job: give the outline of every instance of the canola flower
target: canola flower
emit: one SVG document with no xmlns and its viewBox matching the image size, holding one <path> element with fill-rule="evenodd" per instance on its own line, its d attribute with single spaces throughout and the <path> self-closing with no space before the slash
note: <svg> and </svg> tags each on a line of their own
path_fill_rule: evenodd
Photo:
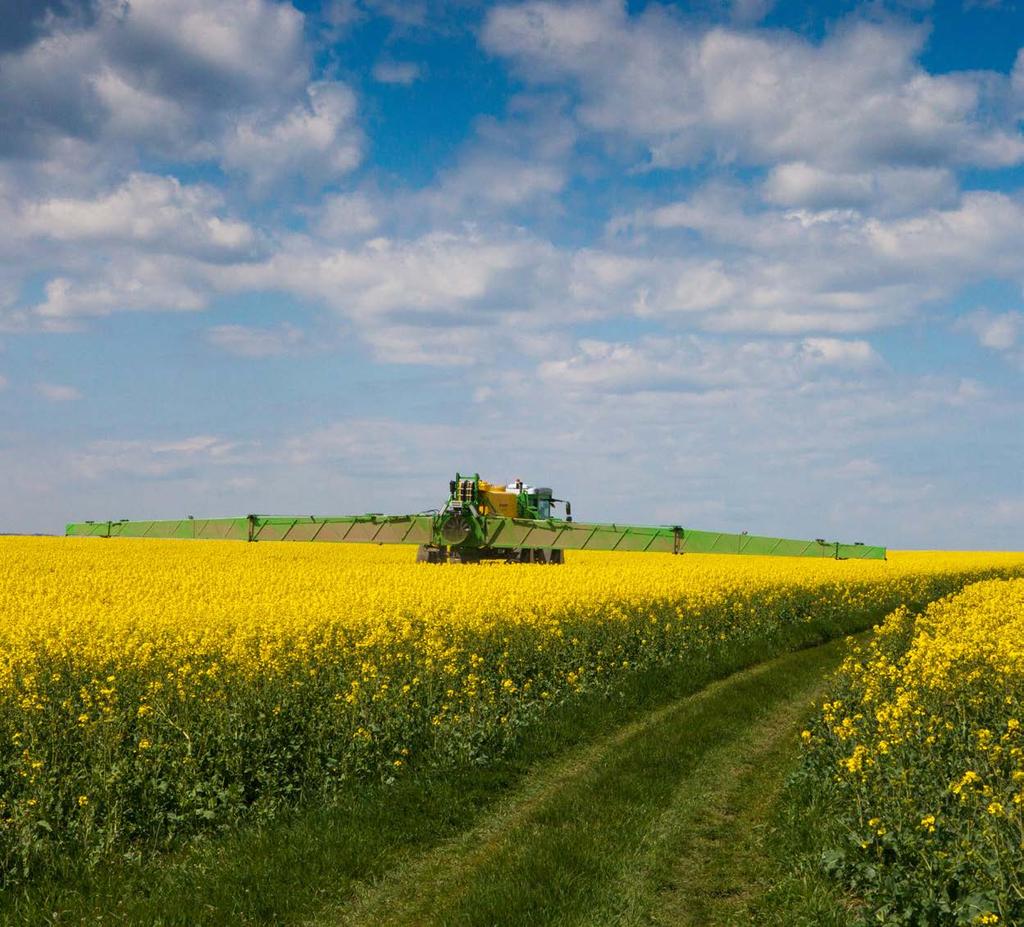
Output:
<svg viewBox="0 0 1024 927">
<path fill-rule="evenodd" d="M 803 778 L 816 786 L 820 804 L 841 844 L 836 849 L 837 868 L 867 900 L 897 923 L 960 924 L 1024 924 L 1024 579 L 982 581 L 934 604 L 916 618 L 901 608 L 888 617 L 867 645 L 853 652 L 838 672 L 817 724 L 804 737 Z"/>
<path fill-rule="evenodd" d="M 387 780 L 427 764 L 481 763 L 512 746 L 526 725 L 540 722 L 551 706 L 590 693 L 614 693 L 624 677 L 669 666 L 694 665 L 716 649 L 782 646 L 791 627 L 811 623 L 824 635 L 865 626 L 901 604 L 919 606 L 985 577 L 1024 575 L 1024 556 L 1005 554 L 896 554 L 887 562 L 593 553 L 573 553 L 564 567 L 492 564 L 476 567 L 416 564 L 413 548 L 346 545 L 12 538 L 0 541 L 0 877 L 14 880 L 57 853 L 96 860 L 113 851 L 166 844 L 192 832 L 274 812 L 281 803 L 322 799 L 367 779 Z"/>
</svg>

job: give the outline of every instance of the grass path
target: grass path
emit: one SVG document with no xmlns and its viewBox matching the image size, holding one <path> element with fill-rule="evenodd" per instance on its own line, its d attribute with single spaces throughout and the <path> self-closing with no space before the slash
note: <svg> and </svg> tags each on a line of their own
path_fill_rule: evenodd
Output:
<svg viewBox="0 0 1024 927">
<path fill-rule="evenodd" d="M 784 656 L 735 674 L 627 724 L 527 777 L 520 787 L 468 831 L 396 864 L 376 883 L 360 886 L 353 897 L 308 922 L 311 927 L 362 927 L 366 925 L 442 925 L 446 927 L 513 925 L 728 925 L 770 922 L 771 912 L 754 913 L 761 896 L 779 875 L 764 842 L 766 824 L 792 762 L 801 722 L 845 648 L 842 641 Z"/>
</svg>

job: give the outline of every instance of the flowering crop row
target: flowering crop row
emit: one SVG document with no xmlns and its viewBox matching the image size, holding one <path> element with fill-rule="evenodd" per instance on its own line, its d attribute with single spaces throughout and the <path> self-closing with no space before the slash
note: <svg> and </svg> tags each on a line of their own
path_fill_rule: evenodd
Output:
<svg viewBox="0 0 1024 927">
<path fill-rule="evenodd" d="M 933 604 L 916 619 L 903 608 L 890 615 L 867 646 L 854 652 L 840 669 L 816 726 L 807 732 L 803 774 L 819 789 L 837 844 L 828 858 L 853 884 L 886 924 L 1024 924 L 1024 579 L 981 581 L 957 595 Z"/>
<path fill-rule="evenodd" d="M 114 851 L 164 844 L 186 833 L 272 812 L 282 802 L 325 799 L 353 781 L 404 775 L 410 765 L 486 762 L 552 706 L 584 692 L 613 691 L 627 674 L 699 660 L 717 647 L 771 645 L 792 625 L 814 621 L 833 632 L 862 626 L 902 603 L 921 605 L 979 578 L 1024 573 L 1024 556 L 989 554 L 903 554 L 883 563 L 657 555 L 576 554 L 564 567 L 415 564 L 412 548 L 290 544 L 21 538 L 0 540 L 0 877 L 11 878 L 58 853 L 95 859 Z"/>
</svg>

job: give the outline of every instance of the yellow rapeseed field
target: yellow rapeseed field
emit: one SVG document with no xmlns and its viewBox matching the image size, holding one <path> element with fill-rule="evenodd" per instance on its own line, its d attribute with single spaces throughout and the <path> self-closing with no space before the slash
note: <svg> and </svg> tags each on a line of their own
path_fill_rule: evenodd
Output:
<svg viewBox="0 0 1024 927">
<path fill-rule="evenodd" d="M 895 554 L 886 562 L 628 554 L 569 554 L 566 566 L 416 564 L 413 548 L 301 544 L 0 538 L 0 874 L 9 879 L 49 853 L 102 855 L 114 849 L 161 843 L 192 831 L 270 812 L 280 803 L 329 796 L 347 783 L 405 775 L 411 765 L 486 762 L 553 705 L 587 692 L 615 692 L 626 677 L 667 667 L 694 666 L 726 650 L 752 659 L 800 641 L 866 626 L 903 603 L 915 608 L 982 578 L 1024 574 L 1024 556 L 1007 554 Z"/>
<path fill-rule="evenodd" d="M 983 581 L 932 605 L 917 618 L 901 608 L 888 617 L 868 645 L 854 652 L 842 667 L 816 726 L 806 733 L 805 774 L 817 782 L 836 833 L 835 864 L 868 900 L 906 918 L 892 923 L 965 924 L 1024 924 L 1024 579 Z"/>
</svg>

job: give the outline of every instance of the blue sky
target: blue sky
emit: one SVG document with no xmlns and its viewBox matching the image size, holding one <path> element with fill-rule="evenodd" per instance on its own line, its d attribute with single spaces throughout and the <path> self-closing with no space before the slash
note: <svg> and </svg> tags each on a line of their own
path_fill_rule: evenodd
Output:
<svg viewBox="0 0 1024 927">
<path fill-rule="evenodd" d="M 59 531 L 67 519 L 203 514 L 416 511 L 439 504 L 454 469 L 549 484 L 573 500 L 578 517 L 862 540 L 898 547 L 1021 548 L 1024 543 L 1024 3 L 815 3 L 707 0 L 699 3 L 338 0 L 292 4 L 265 0 L 10 0 L 0 37 L 0 531 Z"/>
</svg>

